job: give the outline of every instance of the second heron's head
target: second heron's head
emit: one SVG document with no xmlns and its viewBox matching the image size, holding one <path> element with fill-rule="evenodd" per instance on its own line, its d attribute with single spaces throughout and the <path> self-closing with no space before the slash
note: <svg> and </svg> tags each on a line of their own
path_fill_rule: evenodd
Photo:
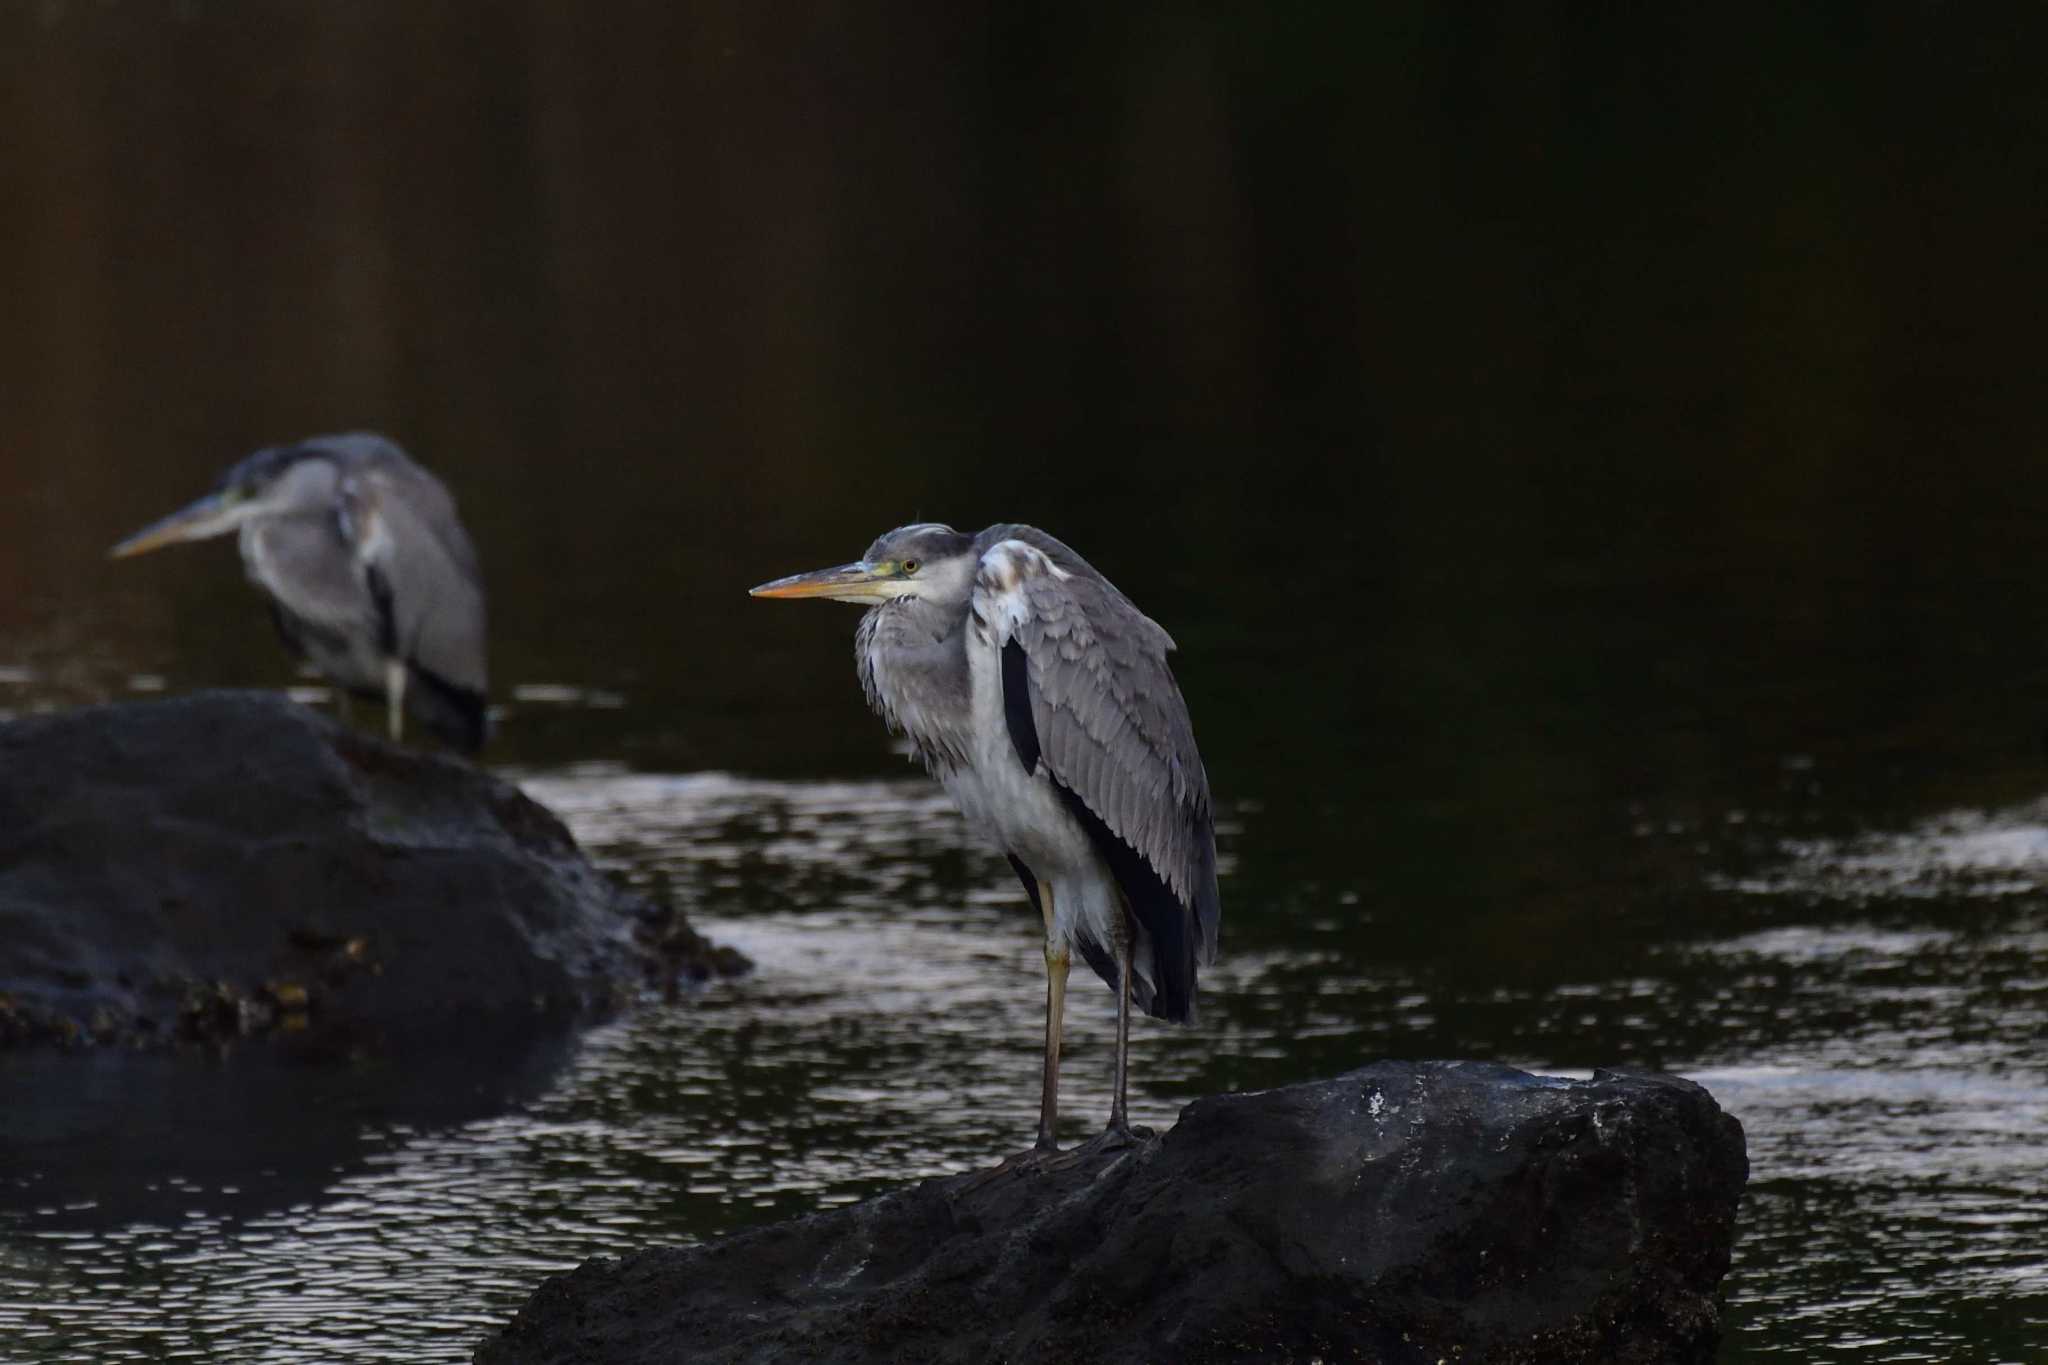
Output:
<svg viewBox="0 0 2048 1365">
<path fill-rule="evenodd" d="M 821 597 L 864 605 L 875 605 L 902 597 L 935 602 L 965 602 L 971 592 L 977 562 L 973 550 L 973 537 L 942 524 L 920 523 L 893 530 L 876 539 L 859 561 L 778 579 L 750 589 L 752 596 L 778 598 Z"/>
<path fill-rule="evenodd" d="M 333 505 L 340 474 L 334 441 L 362 438 L 320 438 L 259 450 L 228 469 L 211 492 L 141 530 L 109 549 L 110 557 L 121 558 L 144 553 L 170 544 L 207 539 L 228 533 L 259 517 L 328 508 Z"/>
</svg>

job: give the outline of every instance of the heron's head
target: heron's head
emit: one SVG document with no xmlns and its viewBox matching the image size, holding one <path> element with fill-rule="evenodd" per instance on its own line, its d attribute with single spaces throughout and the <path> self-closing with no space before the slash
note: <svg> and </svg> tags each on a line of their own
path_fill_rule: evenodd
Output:
<svg viewBox="0 0 2048 1365">
<path fill-rule="evenodd" d="M 332 441 L 357 438 L 320 438 L 314 440 L 259 450 L 228 469 L 210 493 L 148 526 L 111 548 L 110 557 L 120 558 L 144 553 L 170 544 L 211 538 L 237 530 L 248 521 L 270 516 L 331 507 L 340 476 Z"/>
<path fill-rule="evenodd" d="M 878 538 L 859 561 L 778 579 L 751 589 L 751 596 L 781 598 L 820 597 L 870 606 L 905 598 L 942 603 L 965 602 L 971 593 L 976 565 L 972 537 L 941 524 L 923 523 L 897 529 Z"/>
</svg>

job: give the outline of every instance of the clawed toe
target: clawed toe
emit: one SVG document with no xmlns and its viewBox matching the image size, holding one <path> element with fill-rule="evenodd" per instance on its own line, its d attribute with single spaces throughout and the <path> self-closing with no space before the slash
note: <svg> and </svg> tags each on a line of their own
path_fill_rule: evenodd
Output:
<svg viewBox="0 0 2048 1365">
<path fill-rule="evenodd" d="M 1102 1155 L 1132 1149 L 1155 1137 L 1154 1129 L 1114 1122 L 1094 1137 L 1071 1148 L 1062 1150 L 1049 1144 L 1036 1146 L 1008 1156 L 996 1165 L 963 1178 L 958 1188 L 959 1193 L 972 1193 L 1004 1177 L 1039 1172 L 1062 1171 L 1087 1163 Z"/>
<path fill-rule="evenodd" d="M 1155 1135 L 1150 1128 L 1134 1128 L 1126 1123 L 1113 1123 L 1099 1134 L 1073 1148 L 1060 1152 L 1047 1154 L 1040 1163 L 1043 1169 L 1066 1169 L 1089 1161 L 1104 1154 L 1118 1152 L 1134 1148 Z"/>
<path fill-rule="evenodd" d="M 996 1165 L 975 1173 L 964 1180 L 958 1188 L 961 1193 L 973 1192 L 1001 1178 L 1050 1168 L 1053 1161 L 1065 1154 L 1050 1145 L 1033 1147 L 1006 1157 Z"/>
</svg>

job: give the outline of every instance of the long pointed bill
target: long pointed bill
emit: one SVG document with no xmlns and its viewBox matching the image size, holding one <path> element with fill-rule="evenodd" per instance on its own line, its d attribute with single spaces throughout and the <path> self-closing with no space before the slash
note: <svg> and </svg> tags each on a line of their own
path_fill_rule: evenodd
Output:
<svg viewBox="0 0 2048 1365">
<path fill-rule="evenodd" d="M 174 543 L 204 539 L 230 531 L 240 524 L 239 508 L 225 499 L 224 495 L 217 493 L 202 498 L 151 524 L 111 548 L 108 553 L 110 558 L 122 558 L 140 554 Z"/>
<path fill-rule="evenodd" d="M 799 598 L 818 597 L 863 604 L 878 602 L 892 596 L 893 581 L 877 575 L 860 561 L 829 568 L 785 577 L 750 589 L 750 596 L 773 598 Z"/>
</svg>

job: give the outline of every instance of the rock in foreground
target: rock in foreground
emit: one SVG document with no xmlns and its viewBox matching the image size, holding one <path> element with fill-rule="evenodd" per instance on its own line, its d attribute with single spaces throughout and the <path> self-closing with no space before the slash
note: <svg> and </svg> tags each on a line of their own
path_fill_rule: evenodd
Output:
<svg viewBox="0 0 2048 1365">
<path fill-rule="evenodd" d="M 328 1025 L 379 1030 L 487 1013 L 533 1015 L 595 1005 L 632 984 L 650 958 L 635 940 L 678 941 L 673 922 L 652 936 L 639 907 L 587 862 L 558 820 L 514 788 L 464 763 L 389 746 L 271 693 L 216 692 L 163 701 L 89 708 L 0 724 L 0 1041 L 153 1040 Z"/>
<path fill-rule="evenodd" d="M 543 1284 L 505 1330 L 477 1350 L 477 1365 L 633 1365 L 680 1361 L 983 1362 L 1483 1361 L 1489 1364 L 1711 1361 L 1719 1335 L 1716 1288 L 1726 1271 L 1747 1164 L 1741 1128 L 1697 1085 L 1667 1076 L 1599 1072 L 1590 1083 L 1541 1078 L 1493 1064 L 1382 1062 L 1329 1081 L 1195 1102 L 1165 1136 L 1061 1170 L 933 1180 L 861 1204 L 695 1246 L 596 1260 Z"/>
</svg>

